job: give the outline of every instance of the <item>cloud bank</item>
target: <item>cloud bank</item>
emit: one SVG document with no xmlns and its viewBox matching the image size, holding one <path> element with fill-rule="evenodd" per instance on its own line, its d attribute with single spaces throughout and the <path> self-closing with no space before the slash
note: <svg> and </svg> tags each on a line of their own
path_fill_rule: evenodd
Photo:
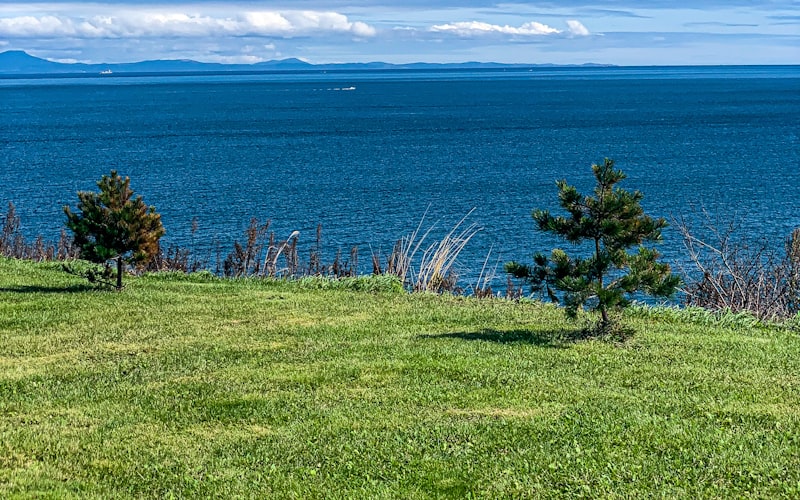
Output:
<svg viewBox="0 0 800 500">
<path fill-rule="evenodd" d="M 88 17 L 72 17 L 61 15 L 22 16 L 0 18 L 0 36 L 15 38 L 36 38 L 40 39 L 69 37 L 83 38 L 194 37 L 200 38 L 226 36 L 255 36 L 288 38 L 318 33 L 327 34 L 344 34 L 362 38 L 374 37 L 376 33 L 375 28 L 363 22 L 350 20 L 347 16 L 336 12 L 310 11 L 252 11 L 242 12 L 230 17 L 225 17 L 177 12 L 157 12 L 136 11 L 109 15 L 99 15 Z"/>
<path fill-rule="evenodd" d="M 565 32 L 558 29 L 539 22 L 531 21 L 523 24 L 517 27 L 506 25 L 499 25 L 476 21 L 471 21 L 467 22 L 456 22 L 439 25 L 435 25 L 430 28 L 430 32 L 441 33 L 448 33 L 467 38 L 495 34 L 510 35 L 523 37 L 561 34 Z M 591 33 L 582 23 L 576 20 L 567 20 L 569 34 L 580 36 L 587 36 Z"/>
<path fill-rule="evenodd" d="M 544 24 L 536 22 L 529 22 L 517 27 L 495 25 L 483 22 L 473 21 L 469 22 L 458 22 L 440 25 L 434 25 L 429 29 L 433 32 L 452 33 L 461 36 L 468 37 L 478 35 L 497 33 L 501 34 L 527 36 L 535 36 L 561 33 L 560 31 Z"/>
</svg>

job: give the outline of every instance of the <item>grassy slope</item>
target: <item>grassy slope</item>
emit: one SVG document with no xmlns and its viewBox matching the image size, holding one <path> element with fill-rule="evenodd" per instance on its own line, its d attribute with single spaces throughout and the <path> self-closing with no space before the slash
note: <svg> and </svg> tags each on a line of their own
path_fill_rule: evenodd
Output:
<svg viewBox="0 0 800 500">
<path fill-rule="evenodd" d="M 332 497 L 529 496 L 798 497 L 800 488 L 800 337 L 787 331 L 742 328 L 735 330 L 676 321 L 673 316 L 632 320 L 640 333 L 622 347 L 600 342 L 561 342 L 556 339 L 572 327 L 550 306 L 432 296 L 305 289 L 291 284 L 162 277 L 133 278 L 123 293 L 92 291 L 54 267 L 0 259 L 0 497 L 154 497 L 175 496 Z"/>
</svg>

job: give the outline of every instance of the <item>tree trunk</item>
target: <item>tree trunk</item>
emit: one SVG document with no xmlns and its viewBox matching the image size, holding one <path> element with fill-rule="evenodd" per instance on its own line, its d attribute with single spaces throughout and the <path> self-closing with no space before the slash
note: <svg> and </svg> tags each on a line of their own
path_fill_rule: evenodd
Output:
<svg viewBox="0 0 800 500">
<path fill-rule="evenodd" d="M 601 250 L 600 245 L 600 239 L 596 237 L 595 240 L 595 256 L 597 268 L 599 291 L 601 294 L 604 288 L 604 279 L 603 272 L 600 261 L 600 254 Z M 598 295 L 598 307 L 601 313 L 603 328 L 607 327 L 610 323 L 605 303 L 601 300 L 602 295 Z"/>
<path fill-rule="evenodd" d="M 122 282 L 123 264 L 122 257 L 121 255 L 117 257 L 117 278 L 116 289 L 121 291 L 122 287 Z"/>
</svg>

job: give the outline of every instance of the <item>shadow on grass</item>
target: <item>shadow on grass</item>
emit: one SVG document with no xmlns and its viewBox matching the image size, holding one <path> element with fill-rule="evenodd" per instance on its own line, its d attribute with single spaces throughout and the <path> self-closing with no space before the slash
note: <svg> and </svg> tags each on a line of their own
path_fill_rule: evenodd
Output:
<svg viewBox="0 0 800 500">
<path fill-rule="evenodd" d="M 540 346 L 558 348 L 565 348 L 570 344 L 591 338 L 584 329 L 570 329 L 535 331 L 523 330 L 502 331 L 487 329 L 475 332 L 453 332 L 449 333 L 420 335 L 421 338 L 447 338 L 471 341 L 484 341 L 505 344 L 530 344 Z"/>
<path fill-rule="evenodd" d="M 50 293 L 54 294 L 67 293 L 77 293 L 97 290 L 97 287 L 89 284 L 77 284 L 79 285 L 59 286 L 43 286 L 27 285 L 4 287 L 0 287 L 0 292 L 23 293 Z"/>
</svg>

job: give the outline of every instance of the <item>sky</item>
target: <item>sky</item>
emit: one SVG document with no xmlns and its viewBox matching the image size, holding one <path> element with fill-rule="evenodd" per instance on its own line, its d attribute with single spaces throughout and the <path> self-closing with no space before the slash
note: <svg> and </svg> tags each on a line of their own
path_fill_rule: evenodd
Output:
<svg viewBox="0 0 800 500">
<path fill-rule="evenodd" d="M 23 50 L 35 56 L 62 62 L 111 63 L 159 59 L 189 59 L 206 62 L 253 63 L 274 59 L 297 58 L 313 63 L 361 62 L 380 61 L 393 63 L 470 61 L 537 64 L 545 63 L 568 64 L 595 63 L 626 65 L 800 64 L 800 0 L 562 0 L 525 2 L 477 0 L 288 0 L 274 1 L 230 0 L 118 0 L 96 1 L 66 0 L 28 1 L 0 0 L 0 50 Z"/>
</svg>

